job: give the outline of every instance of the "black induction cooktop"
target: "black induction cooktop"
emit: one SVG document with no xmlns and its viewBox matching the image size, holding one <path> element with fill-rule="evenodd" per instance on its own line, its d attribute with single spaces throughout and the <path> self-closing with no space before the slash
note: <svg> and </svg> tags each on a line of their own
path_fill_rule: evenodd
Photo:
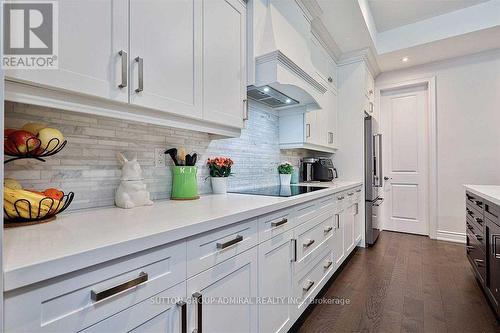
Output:
<svg viewBox="0 0 500 333">
<path fill-rule="evenodd" d="M 295 196 L 315 191 L 327 189 L 327 187 L 307 186 L 293 185 L 285 186 L 281 186 L 272 186 L 253 188 L 249 189 L 245 189 L 230 191 L 232 193 L 244 194 L 257 195 L 267 196 L 284 197 L 288 197 Z"/>
</svg>

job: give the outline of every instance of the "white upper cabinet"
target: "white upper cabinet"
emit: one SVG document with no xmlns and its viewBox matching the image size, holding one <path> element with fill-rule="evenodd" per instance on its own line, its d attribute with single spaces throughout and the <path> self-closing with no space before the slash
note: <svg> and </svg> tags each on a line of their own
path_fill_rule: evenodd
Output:
<svg viewBox="0 0 500 333">
<path fill-rule="evenodd" d="M 118 87 L 127 81 L 128 25 L 128 0 L 87 0 L 83 2 L 79 0 L 66 0 L 58 2 L 58 22 L 59 26 L 58 33 L 59 37 L 58 44 L 58 69 L 34 70 L 6 70 L 6 79 L 18 80 L 39 85 L 85 94 L 122 102 L 128 102 L 128 92 L 127 87 Z M 124 51 L 121 57 L 120 51 Z"/>
<path fill-rule="evenodd" d="M 204 107 L 203 118 L 210 121 L 239 127 L 243 126 L 244 101 L 246 97 L 246 55 L 245 51 L 246 45 L 246 7 L 238 0 L 205 0 L 203 4 L 203 103 Z"/>
<path fill-rule="evenodd" d="M 202 66 L 202 43 L 201 39 L 202 31 L 201 18 L 202 2 L 197 0 L 174 1 L 152 0 L 130 0 L 130 102 L 137 105 L 190 117 L 201 118 L 202 112 L 201 98 L 202 94 Z"/>
<path fill-rule="evenodd" d="M 336 64 L 328 53 L 318 40 L 312 35 L 310 42 L 311 60 L 315 68 L 317 73 L 330 89 L 336 89 Z"/>
</svg>

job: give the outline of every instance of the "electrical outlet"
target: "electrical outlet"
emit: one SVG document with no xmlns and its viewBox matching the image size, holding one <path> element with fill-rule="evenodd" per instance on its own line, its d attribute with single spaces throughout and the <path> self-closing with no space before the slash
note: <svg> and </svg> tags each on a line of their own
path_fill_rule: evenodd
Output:
<svg viewBox="0 0 500 333">
<path fill-rule="evenodd" d="M 166 161 L 164 151 L 162 148 L 155 148 L 154 151 L 155 167 L 165 167 L 166 165 Z"/>
</svg>

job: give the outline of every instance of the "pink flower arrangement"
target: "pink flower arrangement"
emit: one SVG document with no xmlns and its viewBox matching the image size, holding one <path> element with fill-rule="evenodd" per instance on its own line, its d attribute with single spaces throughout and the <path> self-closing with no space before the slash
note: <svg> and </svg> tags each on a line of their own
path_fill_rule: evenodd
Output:
<svg viewBox="0 0 500 333">
<path fill-rule="evenodd" d="M 234 163 L 230 158 L 226 157 L 217 157 L 213 158 L 209 158 L 206 163 L 210 171 L 210 176 L 213 177 L 227 177 L 231 175 L 231 167 Z"/>
</svg>

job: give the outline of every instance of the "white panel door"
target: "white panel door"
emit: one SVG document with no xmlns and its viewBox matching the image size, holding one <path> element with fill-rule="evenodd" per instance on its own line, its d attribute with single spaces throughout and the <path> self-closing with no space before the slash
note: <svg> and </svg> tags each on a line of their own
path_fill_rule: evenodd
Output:
<svg viewBox="0 0 500 333">
<path fill-rule="evenodd" d="M 246 96 L 246 7 L 238 0 L 204 0 L 203 5 L 203 119 L 235 127 L 243 127 L 244 100 Z"/>
<path fill-rule="evenodd" d="M 344 222 L 344 247 L 347 257 L 351 251 L 354 247 L 354 243 L 355 239 L 354 234 L 354 205 L 350 205 L 343 211 L 341 220 Z"/>
<path fill-rule="evenodd" d="M 291 241 L 292 237 L 292 231 L 288 231 L 274 237 L 259 245 L 258 249 L 259 255 L 259 296 L 262 299 L 288 299 L 293 297 L 293 272 L 292 253 L 293 249 Z M 272 333 L 283 332 L 287 332 L 292 323 L 292 310 L 296 307 L 289 305 L 287 301 L 284 302 L 272 303 L 259 305 L 259 332 L 267 332 Z"/>
<path fill-rule="evenodd" d="M 257 296 L 257 248 L 254 247 L 207 270 L 187 280 L 188 297 L 198 292 L 202 300 L 200 317 L 200 307 L 196 304 L 190 304 L 188 308 L 189 332 L 201 327 L 203 333 L 246 332 L 257 332 L 257 307 L 254 303 Z"/>
<path fill-rule="evenodd" d="M 128 0 L 66 0 L 58 2 L 58 53 L 58 69 L 42 70 L 6 70 L 6 78 L 28 82 L 37 85 L 90 95 L 124 102 L 128 102 L 128 87 L 119 87 L 127 78 L 127 69 L 122 77 L 122 60 L 127 67 L 128 39 Z M 122 58 L 119 51 L 125 51 Z"/>
<path fill-rule="evenodd" d="M 384 213 L 383 229 L 418 234 L 428 235 L 428 161 L 427 88 L 423 86 L 409 89 L 391 91 L 383 93 L 381 99 L 381 109 L 383 144 L 383 157 L 384 175 L 389 178 L 390 184 L 386 184 L 385 201 L 383 205 Z"/>
<path fill-rule="evenodd" d="M 344 238 L 344 221 L 343 217 L 344 211 L 340 211 L 335 214 L 334 229 L 334 233 L 332 239 L 332 246 L 334 253 L 335 263 L 335 267 L 339 267 L 343 261 L 345 257 Z"/>
<path fill-rule="evenodd" d="M 193 118 L 201 118 L 202 112 L 202 2 L 198 0 L 130 0 L 130 103 Z M 142 76 L 140 70 L 141 60 L 143 71 Z M 139 85 L 142 78 L 142 87 Z"/>
</svg>

